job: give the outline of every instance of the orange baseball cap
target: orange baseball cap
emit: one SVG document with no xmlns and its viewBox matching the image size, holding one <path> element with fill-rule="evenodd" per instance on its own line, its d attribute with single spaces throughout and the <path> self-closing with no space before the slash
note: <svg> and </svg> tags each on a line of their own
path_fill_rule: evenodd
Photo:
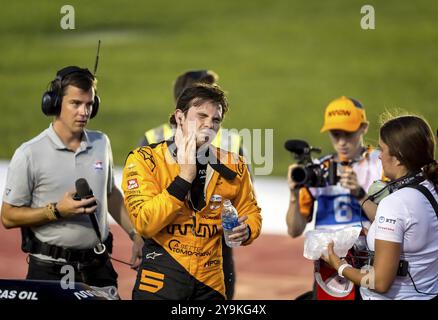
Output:
<svg viewBox="0 0 438 320">
<path fill-rule="evenodd" d="M 325 132 L 329 130 L 342 130 L 350 132 L 353 132 L 359 129 L 360 125 L 367 122 L 366 117 L 365 111 L 361 103 L 354 99 L 343 96 L 330 102 L 325 111 L 324 125 L 319 132 Z"/>
</svg>

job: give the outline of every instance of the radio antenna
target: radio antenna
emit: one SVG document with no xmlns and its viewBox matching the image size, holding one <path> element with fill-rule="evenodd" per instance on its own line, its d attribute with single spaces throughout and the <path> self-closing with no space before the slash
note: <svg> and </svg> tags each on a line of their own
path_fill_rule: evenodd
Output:
<svg viewBox="0 0 438 320">
<path fill-rule="evenodd" d="M 97 69 L 99 60 L 99 56 L 100 46 L 101 40 L 98 40 L 97 52 L 96 57 L 94 69 L 93 74 L 93 76 L 96 76 Z"/>
</svg>

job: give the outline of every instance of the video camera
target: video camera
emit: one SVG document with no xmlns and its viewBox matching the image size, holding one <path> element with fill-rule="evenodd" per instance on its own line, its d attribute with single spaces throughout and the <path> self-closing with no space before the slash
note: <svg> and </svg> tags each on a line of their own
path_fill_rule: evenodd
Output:
<svg viewBox="0 0 438 320">
<path fill-rule="evenodd" d="M 291 172 L 291 178 L 298 186 L 315 187 L 324 187 L 328 185 L 336 185 L 339 180 L 337 173 L 337 163 L 331 159 L 328 161 L 329 165 L 324 164 L 324 163 L 312 160 L 311 153 L 314 152 L 321 153 L 321 149 L 309 145 L 306 141 L 300 140 L 287 140 L 285 143 L 285 149 L 293 153 L 296 161 L 299 166 L 294 168 Z"/>
</svg>

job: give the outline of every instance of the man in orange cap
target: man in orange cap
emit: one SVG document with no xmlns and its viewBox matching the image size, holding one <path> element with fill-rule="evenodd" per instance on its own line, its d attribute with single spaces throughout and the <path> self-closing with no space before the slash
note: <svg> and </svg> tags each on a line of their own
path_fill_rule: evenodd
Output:
<svg viewBox="0 0 438 320">
<path fill-rule="evenodd" d="M 369 225 L 369 221 L 374 219 L 376 205 L 370 201 L 366 201 L 361 208 L 361 204 L 367 197 L 366 191 L 373 182 L 382 178 L 382 170 L 378 151 L 364 146 L 363 137 L 366 133 L 369 125 L 364 108 L 359 101 L 343 96 L 330 102 L 325 111 L 324 123 L 321 132 L 328 132 L 334 148 L 336 152 L 323 157 L 318 162 L 328 166 L 330 161 L 339 162 L 338 171 L 339 182 L 335 185 L 329 185 L 322 187 L 309 187 L 298 185 L 291 177 L 291 172 L 298 164 L 289 165 L 288 176 L 288 182 L 290 190 L 290 199 L 287 217 L 288 233 L 295 238 L 302 234 L 308 222 L 314 220 L 315 229 L 338 229 L 348 226 L 363 225 L 366 229 Z M 315 274 L 323 280 L 318 282 L 312 294 L 312 298 L 320 300 L 325 299 L 354 299 L 354 291 L 347 291 L 342 293 L 343 297 L 333 297 L 330 290 L 325 286 L 325 280 L 337 273 L 335 269 L 326 269 L 321 259 L 315 263 Z"/>
</svg>

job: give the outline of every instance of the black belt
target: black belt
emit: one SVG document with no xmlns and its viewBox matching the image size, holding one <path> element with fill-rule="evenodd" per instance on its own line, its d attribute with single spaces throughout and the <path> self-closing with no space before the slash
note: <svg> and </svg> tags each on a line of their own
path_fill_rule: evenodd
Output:
<svg viewBox="0 0 438 320">
<path fill-rule="evenodd" d="M 108 236 L 104 243 L 107 249 L 108 250 L 99 255 L 94 252 L 94 249 L 75 249 L 63 247 L 58 246 L 45 243 L 41 241 L 35 237 L 32 239 L 27 252 L 34 254 L 42 254 L 50 257 L 54 259 L 64 259 L 68 262 L 78 263 L 84 263 L 89 262 L 97 258 L 103 257 L 108 258 L 108 253 L 112 253 L 112 235 L 110 232 Z"/>
<path fill-rule="evenodd" d="M 31 264 L 46 268 L 49 268 L 56 273 L 60 273 L 63 266 L 68 265 L 72 266 L 78 272 L 87 272 L 88 270 L 92 270 L 97 268 L 101 266 L 106 262 L 109 257 L 108 255 L 99 259 L 95 259 L 88 262 L 63 262 L 48 260 L 41 259 L 31 255 L 29 255 L 29 264 Z"/>
</svg>

